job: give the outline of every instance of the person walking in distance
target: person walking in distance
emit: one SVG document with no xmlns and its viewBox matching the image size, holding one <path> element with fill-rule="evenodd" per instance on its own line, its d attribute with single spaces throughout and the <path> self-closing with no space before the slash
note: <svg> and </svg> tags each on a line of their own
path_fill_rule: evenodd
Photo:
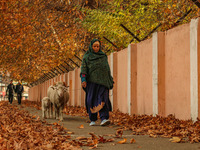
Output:
<svg viewBox="0 0 200 150">
<path fill-rule="evenodd" d="M 6 92 L 6 96 L 8 91 L 8 99 L 10 103 L 11 104 L 12 104 L 14 95 L 15 87 L 13 84 L 13 80 L 11 80 L 9 85 L 7 87 Z"/>
<path fill-rule="evenodd" d="M 23 85 L 22 86 L 21 81 L 18 81 L 18 84 L 16 86 L 16 90 L 18 102 L 19 106 L 21 104 L 22 94 L 24 90 Z"/>
<path fill-rule="evenodd" d="M 85 54 L 82 61 L 80 77 L 81 77 L 82 86 L 86 93 L 86 100 L 85 100 L 87 112 L 89 113 L 89 117 L 91 121 L 90 126 L 96 125 L 95 124 L 96 119 L 97 121 L 97 113 L 99 112 L 100 117 L 101 121 L 101 126 L 105 126 L 110 124 L 109 115 L 109 111 L 113 110 L 111 109 L 111 103 L 109 99 L 109 89 L 113 89 L 113 78 L 111 75 L 110 68 L 108 63 L 107 56 L 104 52 L 101 51 L 101 44 L 99 40 L 97 39 L 93 39 L 89 45 L 89 49 Z"/>
</svg>

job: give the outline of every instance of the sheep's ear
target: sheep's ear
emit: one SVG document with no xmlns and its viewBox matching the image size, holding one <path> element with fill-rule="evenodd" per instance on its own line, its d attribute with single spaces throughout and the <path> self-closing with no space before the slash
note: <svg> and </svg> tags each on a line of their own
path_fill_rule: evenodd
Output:
<svg viewBox="0 0 200 150">
<path fill-rule="evenodd" d="M 51 88 L 54 90 L 55 90 L 55 87 L 52 86 Z"/>
</svg>

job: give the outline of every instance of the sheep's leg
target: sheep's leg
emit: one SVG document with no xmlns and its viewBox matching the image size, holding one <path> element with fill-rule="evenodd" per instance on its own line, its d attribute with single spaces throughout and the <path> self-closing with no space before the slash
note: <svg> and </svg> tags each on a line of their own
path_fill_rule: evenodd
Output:
<svg viewBox="0 0 200 150">
<path fill-rule="evenodd" d="M 47 118 L 50 118 L 50 115 L 49 108 L 47 108 Z"/>
<path fill-rule="evenodd" d="M 50 119 L 50 115 L 51 111 L 50 113 L 50 108 L 48 108 L 48 116 Z"/>
<path fill-rule="evenodd" d="M 44 110 L 42 108 L 42 118 L 44 118 Z"/>
<path fill-rule="evenodd" d="M 56 119 L 59 119 L 59 108 L 56 108 Z"/>
<path fill-rule="evenodd" d="M 42 109 L 42 116 L 43 120 L 45 116 L 45 112 L 43 108 Z"/>
<path fill-rule="evenodd" d="M 63 111 L 62 113 L 63 107 L 60 107 L 59 109 L 59 113 L 60 121 L 63 121 Z"/>
<path fill-rule="evenodd" d="M 53 117 L 55 120 L 56 116 L 56 107 L 54 103 L 53 105 L 53 115 L 54 115 Z"/>
<path fill-rule="evenodd" d="M 50 113 L 50 118 L 53 118 L 53 105 L 54 104 L 50 103 L 50 109 L 49 107 Z"/>
<path fill-rule="evenodd" d="M 57 119 L 57 106 L 55 104 L 54 107 L 55 105 L 54 109 L 55 115 L 55 119 Z"/>
<path fill-rule="evenodd" d="M 47 118 L 47 110 L 45 109 L 44 113 L 44 117 Z"/>
</svg>

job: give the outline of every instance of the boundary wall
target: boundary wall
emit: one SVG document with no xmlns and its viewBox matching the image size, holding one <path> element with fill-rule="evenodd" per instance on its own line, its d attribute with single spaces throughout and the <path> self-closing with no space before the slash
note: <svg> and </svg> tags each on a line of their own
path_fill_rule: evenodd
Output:
<svg viewBox="0 0 200 150">
<path fill-rule="evenodd" d="M 200 115 L 200 61 L 200 27 L 199 18 L 191 20 L 190 23 L 182 25 L 164 32 L 158 32 L 154 33 L 152 38 L 136 44 L 131 44 L 125 49 L 118 52 L 111 53 L 108 57 L 108 59 L 113 77 L 115 82 L 114 87 L 110 92 L 110 99 L 114 110 L 119 109 L 121 112 L 130 114 L 142 114 L 166 116 L 172 114 L 179 119 L 192 119 L 194 122 Z M 45 96 L 47 96 L 47 88 L 55 82 L 62 81 L 66 83 L 69 87 L 70 99 L 67 105 L 78 106 L 85 106 L 85 94 L 81 87 L 81 81 L 79 76 L 80 72 L 80 68 L 78 68 L 73 71 L 60 75 L 42 83 L 29 89 L 29 99 L 32 101 L 40 101 Z"/>
</svg>

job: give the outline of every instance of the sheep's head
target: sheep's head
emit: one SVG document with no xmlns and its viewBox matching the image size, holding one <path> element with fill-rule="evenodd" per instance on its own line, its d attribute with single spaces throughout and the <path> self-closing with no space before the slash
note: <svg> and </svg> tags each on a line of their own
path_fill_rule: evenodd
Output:
<svg viewBox="0 0 200 150">
<path fill-rule="evenodd" d="M 60 85 L 56 87 L 57 93 L 60 99 L 61 97 L 61 100 L 64 96 L 64 86 L 63 86 Z"/>
<path fill-rule="evenodd" d="M 51 103 L 49 99 L 47 102 L 47 107 L 50 107 Z"/>
</svg>

